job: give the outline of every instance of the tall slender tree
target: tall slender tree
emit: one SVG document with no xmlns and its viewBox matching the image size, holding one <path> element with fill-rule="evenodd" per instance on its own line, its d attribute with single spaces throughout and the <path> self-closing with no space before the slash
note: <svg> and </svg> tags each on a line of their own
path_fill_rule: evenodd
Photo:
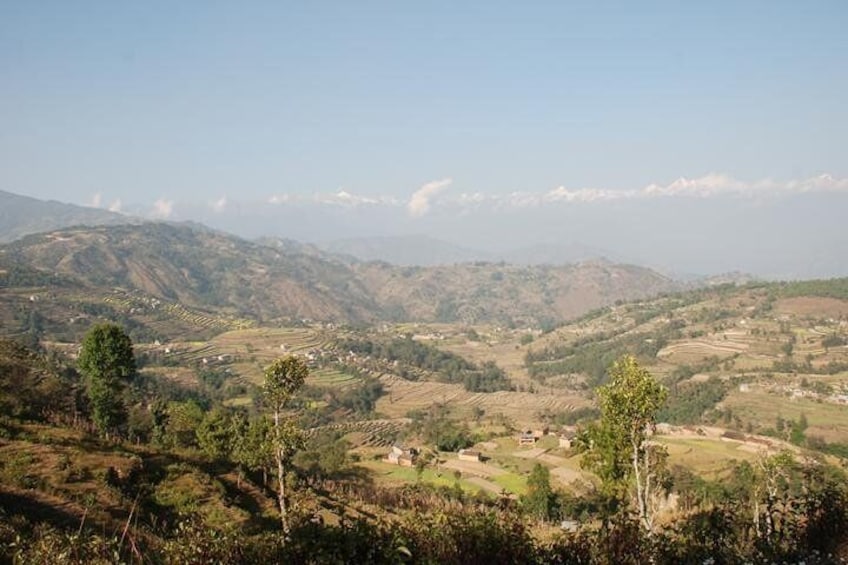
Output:
<svg viewBox="0 0 848 565">
<path fill-rule="evenodd" d="M 282 530 L 287 534 L 289 530 L 289 526 L 285 482 L 287 468 L 292 457 L 302 442 L 302 437 L 292 420 L 284 415 L 287 404 L 303 385 L 309 372 L 305 363 L 297 357 L 291 355 L 275 360 L 265 371 L 264 393 L 266 402 L 272 412 L 273 420 L 273 435 L 272 439 L 273 451 L 277 469 L 278 489 L 278 501 L 280 510 Z"/>
<path fill-rule="evenodd" d="M 87 395 L 91 404 L 93 421 L 100 431 L 107 436 L 118 431 L 126 421 L 127 414 L 122 395 L 124 388 L 137 373 L 132 341 L 120 326 L 110 323 L 94 325 L 87 333 L 83 340 L 78 361 L 79 370 L 84 375 Z"/>
<path fill-rule="evenodd" d="M 636 508 L 642 525 L 649 535 L 653 531 L 656 501 L 661 487 L 660 480 L 666 456 L 664 448 L 648 441 L 648 435 L 656 426 L 656 415 L 667 399 L 667 389 L 656 381 L 648 371 L 640 366 L 634 357 L 626 355 L 615 362 L 609 372 L 611 381 L 597 389 L 601 413 L 600 423 L 589 429 L 584 441 L 589 450 L 582 463 L 598 474 L 608 492 L 616 497 L 621 498 L 631 486 L 635 487 Z"/>
</svg>

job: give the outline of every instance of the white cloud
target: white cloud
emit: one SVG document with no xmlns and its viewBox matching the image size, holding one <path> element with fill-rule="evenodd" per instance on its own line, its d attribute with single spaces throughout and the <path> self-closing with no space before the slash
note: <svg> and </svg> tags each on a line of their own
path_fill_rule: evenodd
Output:
<svg viewBox="0 0 848 565">
<path fill-rule="evenodd" d="M 221 213 L 225 210 L 228 201 L 226 197 L 222 197 L 215 202 L 210 203 L 210 206 L 215 213 Z"/>
<path fill-rule="evenodd" d="M 167 219 L 172 215 L 173 211 L 173 201 L 160 198 L 154 202 L 152 214 L 151 214 L 153 218 Z"/>
<path fill-rule="evenodd" d="M 98 192 L 93 195 L 91 200 L 90 202 L 90 206 L 95 208 L 99 208 L 101 207 L 102 199 L 102 194 Z"/>
<path fill-rule="evenodd" d="M 543 199 L 546 202 L 556 202 L 560 201 L 571 202 L 588 202 L 613 200 L 633 197 L 634 193 L 631 191 L 619 191 L 607 189 L 584 188 L 575 190 L 561 186 L 546 193 Z"/>
<path fill-rule="evenodd" d="M 797 194 L 832 192 L 848 192 L 848 178 L 835 178 L 827 173 L 806 179 L 780 181 L 768 178 L 754 181 L 743 181 L 722 173 L 710 173 L 696 178 L 682 177 L 666 184 L 652 183 L 640 189 L 572 188 L 561 186 L 545 191 L 516 191 L 505 194 L 493 194 L 482 191 L 467 192 L 439 198 L 440 202 L 462 213 L 478 210 L 506 210 L 531 208 L 543 206 L 599 203 L 626 200 L 641 200 L 665 198 L 757 197 L 758 198 Z M 274 205 L 294 203 L 335 206 L 353 209 L 362 206 L 405 206 L 410 217 L 425 216 L 431 209 L 437 196 L 452 186 L 452 179 L 446 178 L 426 183 L 416 190 L 407 201 L 385 196 L 363 196 L 342 188 L 332 193 L 315 193 L 310 196 L 300 196 L 293 194 L 279 194 L 270 196 L 266 202 Z M 222 211 L 229 201 L 224 198 L 210 205 L 217 211 Z M 160 206 L 159 215 L 170 214 L 171 209 Z M 162 205 L 171 203 L 162 200 Z"/>
<path fill-rule="evenodd" d="M 122 203 L 120 199 L 116 199 L 116 200 L 112 202 L 109 206 L 109 211 L 117 213 L 121 213 L 122 207 Z"/>
<path fill-rule="evenodd" d="M 268 203 L 275 205 L 280 204 L 287 203 L 293 200 L 292 196 L 288 194 L 283 194 L 279 195 L 273 195 L 268 199 Z"/>
<path fill-rule="evenodd" d="M 666 185 L 652 184 L 638 190 L 622 190 L 599 188 L 587 188 L 571 189 L 561 186 L 546 192 L 517 191 L 504 195 L 485 196 L 480 193 L 462 194 L 451 200 L 452 204 L 465 208 L 479 207 L 483 202 L 489 202 L 497 209 L 529 208 L 556 203 L 589 203 L 631 199 L 675 198 L 706 198 L 723 196 L 758 197 L 819 192 L 848 192 L 848 179 L 838 179 L 826 174 L 803 180 L 776 181 L 772 179 L 764 179 L 752 182 L 742 181 L 724 174 L 712 173 L 692 179 L 682 177 Z"/>
<path fill-rule="evenodd" d="M 429 182 L 421 187 L 413 193 L 407 205 L 407 209 L 410 215 L 414 217 L 421 217 L 429 211 L 431 199 L 447 188 L 452 184 L 452 179 L 447 178 L 441 180 Z"/>
<path fill-rule="evenodd" d="M 315 203 L 340 206 L 353 208 L 363 205 L 397 205 L 396 199 L 388 197 L 372 197 L 354 194 L 341 187 L 337 192 L 328 194 L 324 193 L 318 193 L 312 196 Z"/>
</svg>

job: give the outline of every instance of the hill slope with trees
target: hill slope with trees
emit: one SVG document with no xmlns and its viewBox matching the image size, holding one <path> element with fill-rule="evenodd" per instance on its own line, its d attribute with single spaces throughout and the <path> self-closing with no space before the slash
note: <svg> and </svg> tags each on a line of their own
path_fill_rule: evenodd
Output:
<svg viewBox="0 0 848 565">
<path fill-rule="evenodd" d="M 0 268 L 6 287 L 27 286 L 30 282 L 53 284 L 51 277 L 58 276 L 101 294 L 119 288 L 178 303 L 185 307 L 212 310 L 260 321 L 309 319 L 358 324 L 379 321 L 455 321 L 469 323 L 491 322 L 506 325 L 554 325 L 595 307 L 611 304 L 615 301 L 649 296 L 678 288 L 677 283 L 648 269 L 602 262 L 552 267 L 518 267 L 489 263 L 460 264 L 447 267 L 397 267 L 382 263 L 351 263 L 288 246 L 264 245 L 196 226 L 159 223 L 71 229 L 29 236 L 0 248 Z M 9 273 L 21 275 L 12 281 Z M 30 273 L 32 281 L 21 274 Z"/>
</svg>

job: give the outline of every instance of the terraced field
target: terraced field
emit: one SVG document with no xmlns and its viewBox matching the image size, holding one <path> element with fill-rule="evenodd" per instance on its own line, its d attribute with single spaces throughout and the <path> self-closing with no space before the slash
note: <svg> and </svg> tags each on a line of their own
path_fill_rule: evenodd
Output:
<svg viewBox="0 0 848 565">
<path fill-rule="evenodd" d="M 807 419 L 809 426 L 806 431 L 807 437 L 818 437 L 830 442 L 848 442 L 848 405 L 840 404 L 808 398 L 793 396 L 782 390 L 759 385 L 750 385 L 746 392 L 735 390 L 723 401 L 722 406 L 729 409 L 744 422 L 749 421 L 771 427 L 775 426 L 778 417 L 788 420 L 799 420 L 802 414 Z M 817 376 L 810 376 L 814 380 Z"/>
<path fill-rule="evenodd" d="M 216 335 L 208 341 L 178 342 L 167 344 L 172 356 L 180 364 L 227 368 L 236 380 L 258 384 L 262 382 L 264 368 L 275 359 L 290 353 L 307 355 L 326 346 L 328 338 L 318 330 L 309 328 L 250 328 L 229 331 Z"/>
<path fill-rule="evenodd" d="M 254 321 L 232 317 L 225 317 L 202 312 L 188 308 L 178 303 L 166 301 L 137 293 L 131 293 L 115 289 L 110 295 L 104 297 L 103 301 L 119 311 L 143 318 L 149 328 L 163 336 L 173 336 L 174 325 L 191 327 L 200 330 L 208 330 L 216 332 L 253 327 Z"/>
<path fill-rule="evenodd" d="M 316 371 L 311 372 L 306 382 L 311 385 L 327 388 L 346 388 L 354 385 L 360 380 L 353 375 L 330 369 L 321 369 Z"/>
<path fill-rule="evenodd" d="M 323 431 L 334 431 L 349 435 L 349 439 L 355 447 L 389 447 L 396 441 L 402 429 L 412 421 L 406 418 L 397 419 L 382 419 L 342 422 L 311 429 L 307 434 L 311 435 Z"/>
<path fill-rule="evenodd" d="M 491 393 L 476 393 L 466 391 L 462 385 L 420 381 L 408 381 L 394 375 L 382 375 L 380 379 L 387 393 L 377 402 L 377 410 L 390 417 L 404 416 L 412 410 L 426 408 L 436 403 L 448 405 L 454 414 L 461 418 L 470 418 L 474 408 L 482 408 L 488 416 L 502 414 L 520 425 L 530 424 L 539 420 L 539 413 L 546 411 L 569 411 L 580 406 L 586 406 L 590 403 L 584 396 L 576 392 L 548 388 L 542 393 L 500 391 Z"/>
</svg>

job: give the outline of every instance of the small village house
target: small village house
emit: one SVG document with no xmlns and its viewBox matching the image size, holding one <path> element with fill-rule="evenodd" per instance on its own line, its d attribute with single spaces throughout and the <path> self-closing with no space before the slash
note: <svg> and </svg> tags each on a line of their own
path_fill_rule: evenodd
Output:
<svg viewBox="0 0 848 565">
<path fill-rule="evenodd" d="M 386 462 L 397 465 L 407 467 L 413 467 L 417 459 L 418 453 L 414 448 L 405 448 L 396 444 L 394 444 L 384 460 Z"/>
<path fill-rule="evenodd" d="M 576 432 L 573 430 L 566 430 L 559 434 L 558 439 L 559 447 L 567 449 L 571 449 L 573 443 L 577 436 Z"/>
<path fill-rule="evenodd" d="M 518 438 L 518 442 L 519 446 L 533 445 L 537 442 L 538 438 L 532 431 L 528 430 L 521 433 Z"/>
<path fill-rule="evenodd" d="M 482 460 L 482 455 L 479 451 L 468 449 L 460 449 L 458 452 L 458 459 L 466 461 L 476 461 L 478 462 Z"/>
</svg>

